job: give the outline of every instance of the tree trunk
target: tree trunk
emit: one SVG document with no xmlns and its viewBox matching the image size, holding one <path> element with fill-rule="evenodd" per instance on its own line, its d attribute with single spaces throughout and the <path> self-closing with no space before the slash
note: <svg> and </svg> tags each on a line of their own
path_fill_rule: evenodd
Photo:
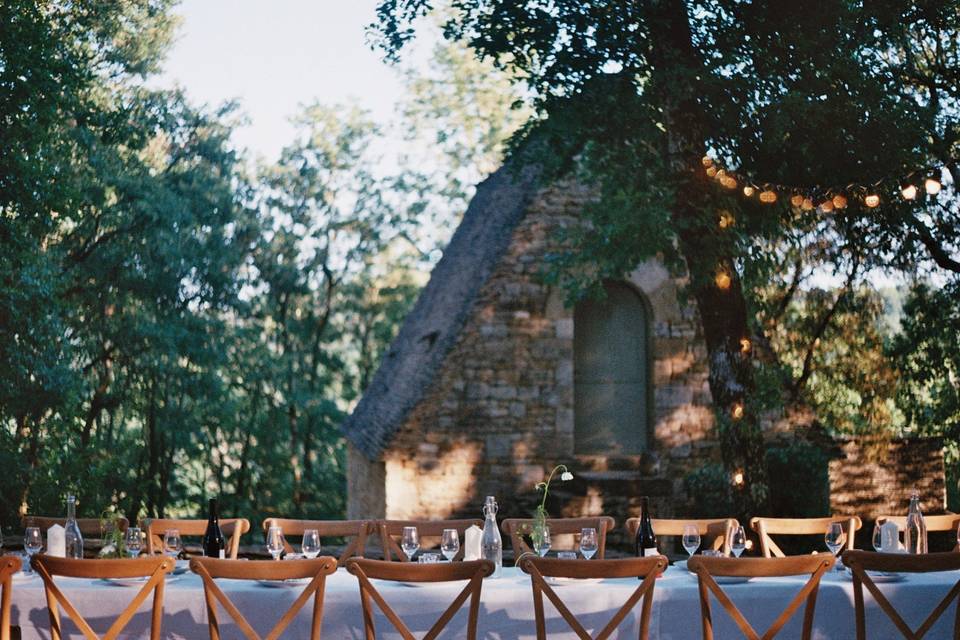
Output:
<svg viewBox="0 0 960 640">
<path fill-rule="evenodd" d="M 655 70 L 648 90 L 660 97 L 667 140 L 666 155 L 672 172 L 677 195 L 672 215 L 679 232 L 679 249 L 686 262 L 690 278 L 689 288 L 700 314 L 709 358 L 709 384 L 716 411 L 723 461 L 730 475 L 740 517 L 758 513 L 766 506 L 768 495 L 763 438 L 756 409 L 750 401 L 756 385 L 749 341 L 744 349 L 742 340 L 751 338 L 746 301 L 732 257 L 732 246 L 719 230 L 713 200 L 714 191 L 703 171 L 701 159 L 705 153 L 706 125 L 697 78 L 706 76 L 694 47 L 685 3 L 681 0 L 647 0 L 647 24 L 657 26 L 650 33 L 650 61 Z"/>
</svg>

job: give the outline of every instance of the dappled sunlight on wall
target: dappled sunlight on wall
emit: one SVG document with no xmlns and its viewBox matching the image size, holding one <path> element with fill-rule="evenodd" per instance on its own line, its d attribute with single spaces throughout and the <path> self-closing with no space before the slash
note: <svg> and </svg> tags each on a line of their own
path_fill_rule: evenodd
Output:
<svg viewBox="0 0 960 640">
<path fill-rule="evenodd" d="M 390 519 L 408 519 L 417 518 L 440 519 L 448 518 L 462 509 L 474 499 L 475 468 L 481 459 L 482 453 L 480 443 L 463 439 L 439 445 L 423 442 L 417 449 L 413 458 L 396 453 L 386 456 L 386 517 Z"/>
</svg>

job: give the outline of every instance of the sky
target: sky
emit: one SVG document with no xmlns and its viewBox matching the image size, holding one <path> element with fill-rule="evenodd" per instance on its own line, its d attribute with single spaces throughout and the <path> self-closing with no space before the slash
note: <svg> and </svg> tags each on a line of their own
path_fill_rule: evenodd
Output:
<svg viewBox="0 0 960 640">
<path fill-rule="evenodd" d="M 376 0 L 183 0 L 176 11 L 183 19 L 178 38 L 167 57 L 164 72 L 150 84 L 166 87 L 181 85 L 194 103 L 216 106 L 230 99 L 237 99 L 250 122 L 235 133 L 235 143 L 268 160 L 276 160 L 282 147 L 293 139 L 293 128 L 289 121 L 300 105 L 317 100 L 329 105 L 353 100 L 370 111 L 377 122 L 389 121 L 402 92 L 399 74 L 366 44 L 365 27 L 375 19 Z"/>
</svg>

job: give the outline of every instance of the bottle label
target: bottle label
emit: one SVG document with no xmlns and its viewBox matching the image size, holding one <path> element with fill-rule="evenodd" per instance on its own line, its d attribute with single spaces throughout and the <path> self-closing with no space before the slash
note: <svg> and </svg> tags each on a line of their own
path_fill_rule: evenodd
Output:
<svg viewBox="0 0 960 640">
<path fill-rule="evenodd" d="M 659 550 L 655 547 L 650 547 L 642 549 L 642 557 L 647 557 L 659 555 Z"/>
<path fill-rule="evenodd" d="M 225 559 L 225 551 L 224 549 L 220 549 L 219 554 L 219 559 Z"/>
</svg>

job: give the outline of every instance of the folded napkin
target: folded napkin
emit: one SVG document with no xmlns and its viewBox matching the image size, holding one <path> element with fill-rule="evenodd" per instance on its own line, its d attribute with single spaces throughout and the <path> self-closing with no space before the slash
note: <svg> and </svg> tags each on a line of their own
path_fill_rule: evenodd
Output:
<svg viewBox="0 0 960 640">
<path fill-rule="evenodd" d="M 880 551 L 886 553 L 899 553 L 902 548 L 900 541 L 900 529 L 896 523 L 888 520 L 881 527 L 881 547 Z"/>
<path fill-rule="evenodd" d="M 48 529 L 47 535 L 46 554 L 51 556 L 60 557 L 66 557 L 65 528 L 58 524 L 55 524 Z"/>
<path fill-rule="evenodd" d="M 481 559 L 481 547 L 482 531 L 477 525 L 473 525 L 465 530 L 464 541 L 464 560 L 468 561 Z"/>
</svg>

